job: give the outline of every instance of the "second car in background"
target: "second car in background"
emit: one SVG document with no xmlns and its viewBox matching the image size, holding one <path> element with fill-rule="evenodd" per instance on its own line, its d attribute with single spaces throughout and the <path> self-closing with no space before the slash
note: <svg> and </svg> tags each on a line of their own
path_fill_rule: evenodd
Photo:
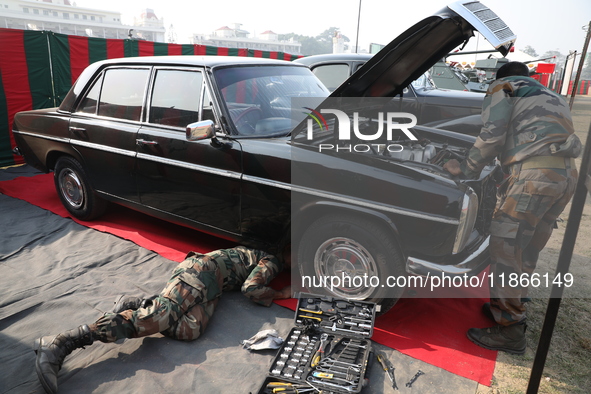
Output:
<svg viewBox="0 0 591 394">
<path fill-rule="evenodd" d="M 472 135 L 478 135 L 482 124 L 480 120 L 480 116 L 484 94 L 472 92 L 443 89 L 438 88 L 432 81 L 427 72 L 407 86 L 399 97 L 394 99 L 393 106 L 398 106 L 397 111 L 413 113 L 417 118 L 418 124 L 436 127 Z M 368 54 L 339 53 L 308 56 L 294 61 L 298 63 L 307 65 L 329 90 L 333 91 L 353 74 L 374 55 Z"/>
</svg>

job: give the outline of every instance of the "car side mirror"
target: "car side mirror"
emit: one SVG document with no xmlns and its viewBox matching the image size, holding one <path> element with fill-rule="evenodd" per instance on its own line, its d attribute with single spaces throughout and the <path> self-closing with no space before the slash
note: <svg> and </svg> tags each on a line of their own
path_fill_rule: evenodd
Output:
<svg viewBox="0 0 591 394">
<path fill-rule="evenodd" d="M 215 135 L 214 123 L 210 120 L 206 120 L 198 122 L 192 123 L 186 126 L 186 139 L 189 141 L 195 141 L 213 138 Z"/>
</svg>

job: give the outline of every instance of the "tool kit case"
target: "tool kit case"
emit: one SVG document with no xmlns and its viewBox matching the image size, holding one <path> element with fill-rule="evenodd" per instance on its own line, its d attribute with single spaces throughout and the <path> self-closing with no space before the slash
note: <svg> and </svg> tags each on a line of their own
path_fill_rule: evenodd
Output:
<svg viewBox="0 0 591 394">
<path fill-rule="evenodd" d="M 289 334 L 272 363 L 267 377 L 258 393 L 263 394 L 280 392 L 285 393 L 308 393 L 313 394 L 321 390 L 323 394 L 332 393 L 359 393 L 365 385 L 365 377 L 372 348 L 370 339 L 373 333 L 376 313 L 376 304 L 363 301 L 350 301 L 324 296 L 301 293 L 298 298 L 297 308 L 295 314 L 295 327 L 291 329 Z"/>
</svg>

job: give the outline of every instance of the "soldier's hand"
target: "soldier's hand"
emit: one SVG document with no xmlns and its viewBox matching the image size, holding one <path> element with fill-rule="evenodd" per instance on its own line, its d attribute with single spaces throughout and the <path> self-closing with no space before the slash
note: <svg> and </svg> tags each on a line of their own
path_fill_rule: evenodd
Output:
<svg viewBox="0 0 591 394">
<path fill-rule="evenodd" d="M 460 163 L 455 159 L 451 159 L 443 165 L 443 169 L 447 171 L 451 174 L 455 176 L 459 176 L 462 172 L 460 168 Z"/>
</svg>

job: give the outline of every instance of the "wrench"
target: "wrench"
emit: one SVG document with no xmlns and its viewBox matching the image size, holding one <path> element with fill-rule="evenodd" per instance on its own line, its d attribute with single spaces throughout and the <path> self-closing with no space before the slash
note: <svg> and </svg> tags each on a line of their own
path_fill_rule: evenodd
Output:
<svg viewBox="0 0 591 394">
<path fill-rule="evenodd" d="M 309 376 L 307 380 L 312 383 L 320 384 L 328 386 L 337 388 L 341 390 L 345 390 L 351 392 L 357 391 L 356 390 L 356 389 L 352 384 L 348 386 L 345 386 L 337 384 L 331 383 L 317 379 L 311 376 Z"/>
<path fill-rule="evenodd" d="M 348 384 L 353 384 L 357 383 L 358 378 L 355 377 L 351 379 L 342 378 L 334 376 L 334 372 L 327 372 L 329 373 L 321 372 L 314 372 L 312 375 L 313 377 L 323 379 L 324 382 L 327 379 L 331 381 L 337 381 L 344 382 Z"/>
<path fill-rule="evenodd" d="M 326 370 L 326 371 L 334 369 L 338 369 L 347 371 L 350 370 L 358 373 L 362 370 L 361 369 L 356 367 L 351 366 L 347 367 L 338 365 L 322 365 L 318 367 L 317 366 L 317 370 Z"/>
<path fill-rule="evenodd" d="M 324 333 L 320 336 L 320 344 L 316 353 L 313 358 L 312 364 L 311 366 L 313 367 L 318 364 L 321 360 L 327 343 L 328 341 L 328 334 Z"/>
<path fill-rule="evenodd" d="M 419 376 L 424 374 L 425 373 L 420 370 L 418 370 L 418 371 L 410 381 L 406 383 L 406 387 L 409 387 L 409 389 L 416 380 Z"/>
<path fill-rule="evenodd" d="M 337 327 L 337 325 L 335 321 L 332 326 L 328 325 L 323 325 L 321 326 L 329 329 L 334 332 L 338 331 L 341 332 L 349 332 L 354 333 L 360 335 L 370 335 L 370 333 L 368 332 L 361 331 L 355 330 L 351 330 Z"/>
<path fill-rule="evenodd" d="M 336 360 L 330 357 L 326 357 L 328 358 L 323 359 L 321 365 L 325 366 L 326 367 L 331 365 L 332 364 L 337 364 L 343 365 L 349 367 L 349 366 L 357 368 L 362 368 L 362 364 L 355 364 Z M 327 363 L 332 363 L 330 364 Z"/>
<path fill-rule="evenodd" d="M 345 347 L 354 347 L 363 349 L 367 349 L 367 346 L 365 345 L 363 345 L 352 343 L 350 341 L 348 342 L 343 342 L 343 345 L 345 345 Z"/>
</svg>

